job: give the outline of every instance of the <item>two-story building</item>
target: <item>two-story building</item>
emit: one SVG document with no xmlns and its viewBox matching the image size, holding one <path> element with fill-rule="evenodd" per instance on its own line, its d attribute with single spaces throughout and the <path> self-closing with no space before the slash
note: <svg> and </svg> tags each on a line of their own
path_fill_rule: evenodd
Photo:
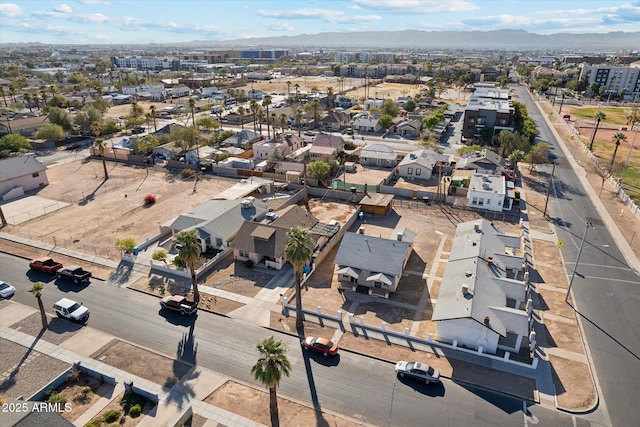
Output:
<svg viewBox="0 0 640 427">
<path fill-rule="evenodd" d="M 467 139 L 478 139 L 485 128 L 491 129 L 492 134 L 496 134 L 503 130 L 514 131 L 514 115 L 515 111 L 510 98 L 509 91 L 493 87 L 481 87 L 476 89 L 470 98 L 465 108 L 463 123 L 462 136 Z"/>
<path fill-rule="evenodd" d="M 292 154 L 303 146 L 301 138 L 294 134 L 290 133 L 285 134 L 279 133 L 269 140 L 262 140 L 253 144 L 254 158 L 257 162 L 271 158 L 283 159 L 288 155 Z"/>
<path fill-rule="evenodd" d="M 511 210 L 515 196 L 515 189 L 512 181 L 507 181 L 505 177 L 501 175 L 479 174 L 475 173 L 471 178 L 467 195 L 468 202 L 470 207 L 499 212 L 506 210 Z"/>
</svg>

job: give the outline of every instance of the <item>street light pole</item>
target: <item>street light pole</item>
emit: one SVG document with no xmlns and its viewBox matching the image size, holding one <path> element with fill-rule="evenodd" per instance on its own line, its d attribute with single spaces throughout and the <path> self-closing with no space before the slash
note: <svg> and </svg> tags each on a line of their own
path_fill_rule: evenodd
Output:
<svg viewBox="0 0 640 427">
<path fill-rule="evenodd" d="M 551 187 L 552 189 L 554 175 L 556 166 L 557 166 L 558 161 L 554 161 L 553 166 L 552 173 L 551 175 L 547 193 L 546 196 L 545 206 L 544 208 L 543 217 L 545 217 L 546 218 L 548 203 L 550 195 Z"/>
<path fill-rule="evenodd" d="M 584 244 L 588 229 L 593 226 L 591 222 L 586 222 L 585 228 L 578 254 L 573 270 L 568 287 L 567 293 L 565 299 L 565 303 L 567 303 L 576 272 L 578 264 L 580 259 Z"/>
</svg>

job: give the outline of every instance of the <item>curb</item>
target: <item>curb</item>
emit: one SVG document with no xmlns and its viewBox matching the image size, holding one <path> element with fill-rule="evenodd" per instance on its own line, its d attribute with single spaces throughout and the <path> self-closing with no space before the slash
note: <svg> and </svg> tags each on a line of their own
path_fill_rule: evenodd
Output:
<svg viewBox="0 0 640 427">
<path fill-rule="evenodd" d="M 32 258 L 17 254 L 9 252 L 4 250 L 0 250 L 0 253 L 3 253 L 12 256 L 20 258 L 26 260 L 30 260 L 34 258 Z M 104 282 L 108 282 L 108 279 L 102 278 L 97 276 L 93 276 L 91 277 L 100 280 Z M 91 262 L 90 262 L 92 264 L 96 264 Z M 84 261 L 87 262 L 89 261 Z M 47 273 L 42 273 L 45 274 Z"/>
</svg>

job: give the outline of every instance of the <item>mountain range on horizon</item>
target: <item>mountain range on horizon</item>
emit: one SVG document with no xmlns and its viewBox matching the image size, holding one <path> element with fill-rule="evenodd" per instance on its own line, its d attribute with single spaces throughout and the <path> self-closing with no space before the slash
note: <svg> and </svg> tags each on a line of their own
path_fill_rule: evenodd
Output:
<svg viewBox="0 0 640 427">
<path fill-rule="evenodd" d="M 218 41 L 208 40 L 196 40 L 188 42 L 147 44 L 137 46 L 161 46 L 196 49 L 209 48 L 244 48 L 248 47 L 283 48 L 379 49 L 479 49 L 504 50 L 582 50 L 591 52 L 606 50 L 637 50 L 640 46 L 640 32 L 583 33 L 579 34 L 563 33 L 544 35 L 519 30 L 471 31 L 439 31 L 403 30 L 397 31 L 340 32 L 327 32 L 315 34 L 238 39 Z M 36 43 L 16 43 L 0 44 L 6 47 L 32 45 Z"/>
</svg>

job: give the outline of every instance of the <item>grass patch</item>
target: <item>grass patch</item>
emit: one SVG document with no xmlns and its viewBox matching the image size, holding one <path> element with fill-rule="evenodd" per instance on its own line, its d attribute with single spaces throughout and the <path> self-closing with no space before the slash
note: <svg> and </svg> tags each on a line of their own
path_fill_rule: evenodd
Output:
<svg viewBox="0 0 640 427">
<path fill-rule="evenodd" d="M 623 125 L 627 124 L 627 119 L 625 115 L 626 108 L 618 107 L 599 108 L 596 106 L 592 107 L 587 107 L 581 108 L 574 110 L 571 114 L 577 117 L 584 119 L 589 119 L 593 120 L 594 117 L 598 111 L 602 112 L 606 115 L 606 119 L 601 122 L 612 124 L 618 124 Z"/>
</svg>

